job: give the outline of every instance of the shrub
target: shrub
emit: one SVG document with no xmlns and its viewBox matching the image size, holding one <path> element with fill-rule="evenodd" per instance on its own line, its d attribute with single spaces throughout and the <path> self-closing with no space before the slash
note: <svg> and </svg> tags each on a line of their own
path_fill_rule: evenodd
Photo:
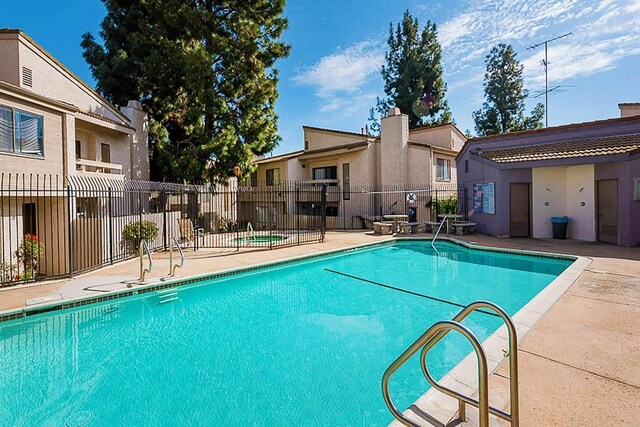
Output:
<svg viewBox="0 0 640 427">
<path fill-rule="evenodd" d="M 458 202 L 456 196 L 451 196 L 445 199 L 441 199 L 437 201 L 438 214 L 456 214 L 458 207 Z"/>
<path fill-rule="evenodd" d="M 41 243 L 36 235 L 25 234 L 15 255 L 18 261 L 23 266 L 23 270 L 20 275 L 19 279 L 26 280 L 35 278 L 40 257 L 44 250 L 44 245 Z"/>
<path fill-rule="evenodd" d="M 158 234 L 158 226 L 152 221 L 144 220 L 141 222 L 137 221 L 127 224 L 122 231 L 122 239 L 126 247 L 131 251 L 136 251 L 142 239 L 149 241 L 155 239 Z"/>
</svg>

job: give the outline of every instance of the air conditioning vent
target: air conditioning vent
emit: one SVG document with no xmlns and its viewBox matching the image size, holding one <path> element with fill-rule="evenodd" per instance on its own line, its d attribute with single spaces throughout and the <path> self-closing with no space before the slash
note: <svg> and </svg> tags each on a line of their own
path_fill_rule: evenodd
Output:
<svg viewBox="0 0 640 427">
<path fill-rule="evenodd" d="M 26 67 L 22 67 L 22 84 L 25 86 L 32 87 L 32 71 L 31 69 Z"/>
</svg>

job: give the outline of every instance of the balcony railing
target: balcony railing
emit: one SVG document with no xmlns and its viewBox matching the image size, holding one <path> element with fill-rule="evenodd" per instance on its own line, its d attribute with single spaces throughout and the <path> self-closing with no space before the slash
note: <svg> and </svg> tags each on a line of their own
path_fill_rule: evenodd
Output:
<svg viewBox="0 0 640 427">
<path fill-rule="evenodd" d="M 76 167 L 77 171 L 81 173 L 94 174 L 99 174 L 106 175 L 111 178 L 123 178 L 123 166 L 119 164 L 98 161 L 94 160 L 84 159 L 76 159 Z"/>
</svg>

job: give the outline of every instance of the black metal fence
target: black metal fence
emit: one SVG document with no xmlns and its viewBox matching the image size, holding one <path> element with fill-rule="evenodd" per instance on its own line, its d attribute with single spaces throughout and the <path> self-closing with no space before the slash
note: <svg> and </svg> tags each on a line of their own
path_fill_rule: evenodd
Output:
<svg viewBox="0 0 640 427">
<path fill-rule="evenodd" d="M 226 185 L 190 185 L 71 176 L 67 181 L 55 176 L 0 174 L 0 284 L 4 286 L 45 278 L 66 277 L 137 256 L 139 242 L 144 238 L 151 250 L 167 250 L 175 239 L 186 249 L 197 250 L 201 248 L 267 248 L 322 241 L 326 230 L 342 230 L 371 229 L 374 222 L 389 214 L 408 214 L 410 221 L 423 222 L 436 219 L 438 214 L 458 212 L 458 206 L 468 206 L 466 189 L 452 185 L 430 188 L 426 186 L 373 188 L 356 185 L 342 186 L 333 182 L 287 181 L 243 184 L 233 181 Z"/>
</svg>

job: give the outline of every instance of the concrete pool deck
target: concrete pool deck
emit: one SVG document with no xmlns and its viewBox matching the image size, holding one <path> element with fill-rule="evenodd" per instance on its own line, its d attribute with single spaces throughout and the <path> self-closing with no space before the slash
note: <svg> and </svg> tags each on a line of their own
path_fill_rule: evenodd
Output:
<svg viewBox="0 0 640 427">
<path fill-rule="evenodd" d="M 579 425 L 583 426 L 632 425 L 640 419 L 640 373 L 640 304 L 640 249 L 585 242 L 511 238 L 503 239 L 475 234 L 458 239 L 486 246 L 557 253 L 589 257 L 592 261 L 581 275 L 531 329 L 519 345 L 521 426 Z M 377 236 L 360 232 L 329 232 L 324 242 L 282 248 L 275 250 L 186 251 L 185 268 L 177 271 L 183 276 L 191 276 L 312 254 L 380 241 L 390 240 L 390 236 Z M 123 281 L 137 279 L 139 267 L 138 260 L 132 260 L 69 279 L 53 282 L 0 290 L 0 310 L 22 309 L 27 302 L 80 298 L 125 288 Z M 505 403 L 508 396 L 507 366 L 503 364 L 490 376 L 490 399 L 493 404 L 507 410 Z M 148 277 L 155 280 L 168 273 L 168 254 L 154 254 L 154 270 Z M 467 413 L 472 420 L 477 410 L 468 407 Z M 427 237 L 423 234 L 414 237 Z"/>
</svg>

